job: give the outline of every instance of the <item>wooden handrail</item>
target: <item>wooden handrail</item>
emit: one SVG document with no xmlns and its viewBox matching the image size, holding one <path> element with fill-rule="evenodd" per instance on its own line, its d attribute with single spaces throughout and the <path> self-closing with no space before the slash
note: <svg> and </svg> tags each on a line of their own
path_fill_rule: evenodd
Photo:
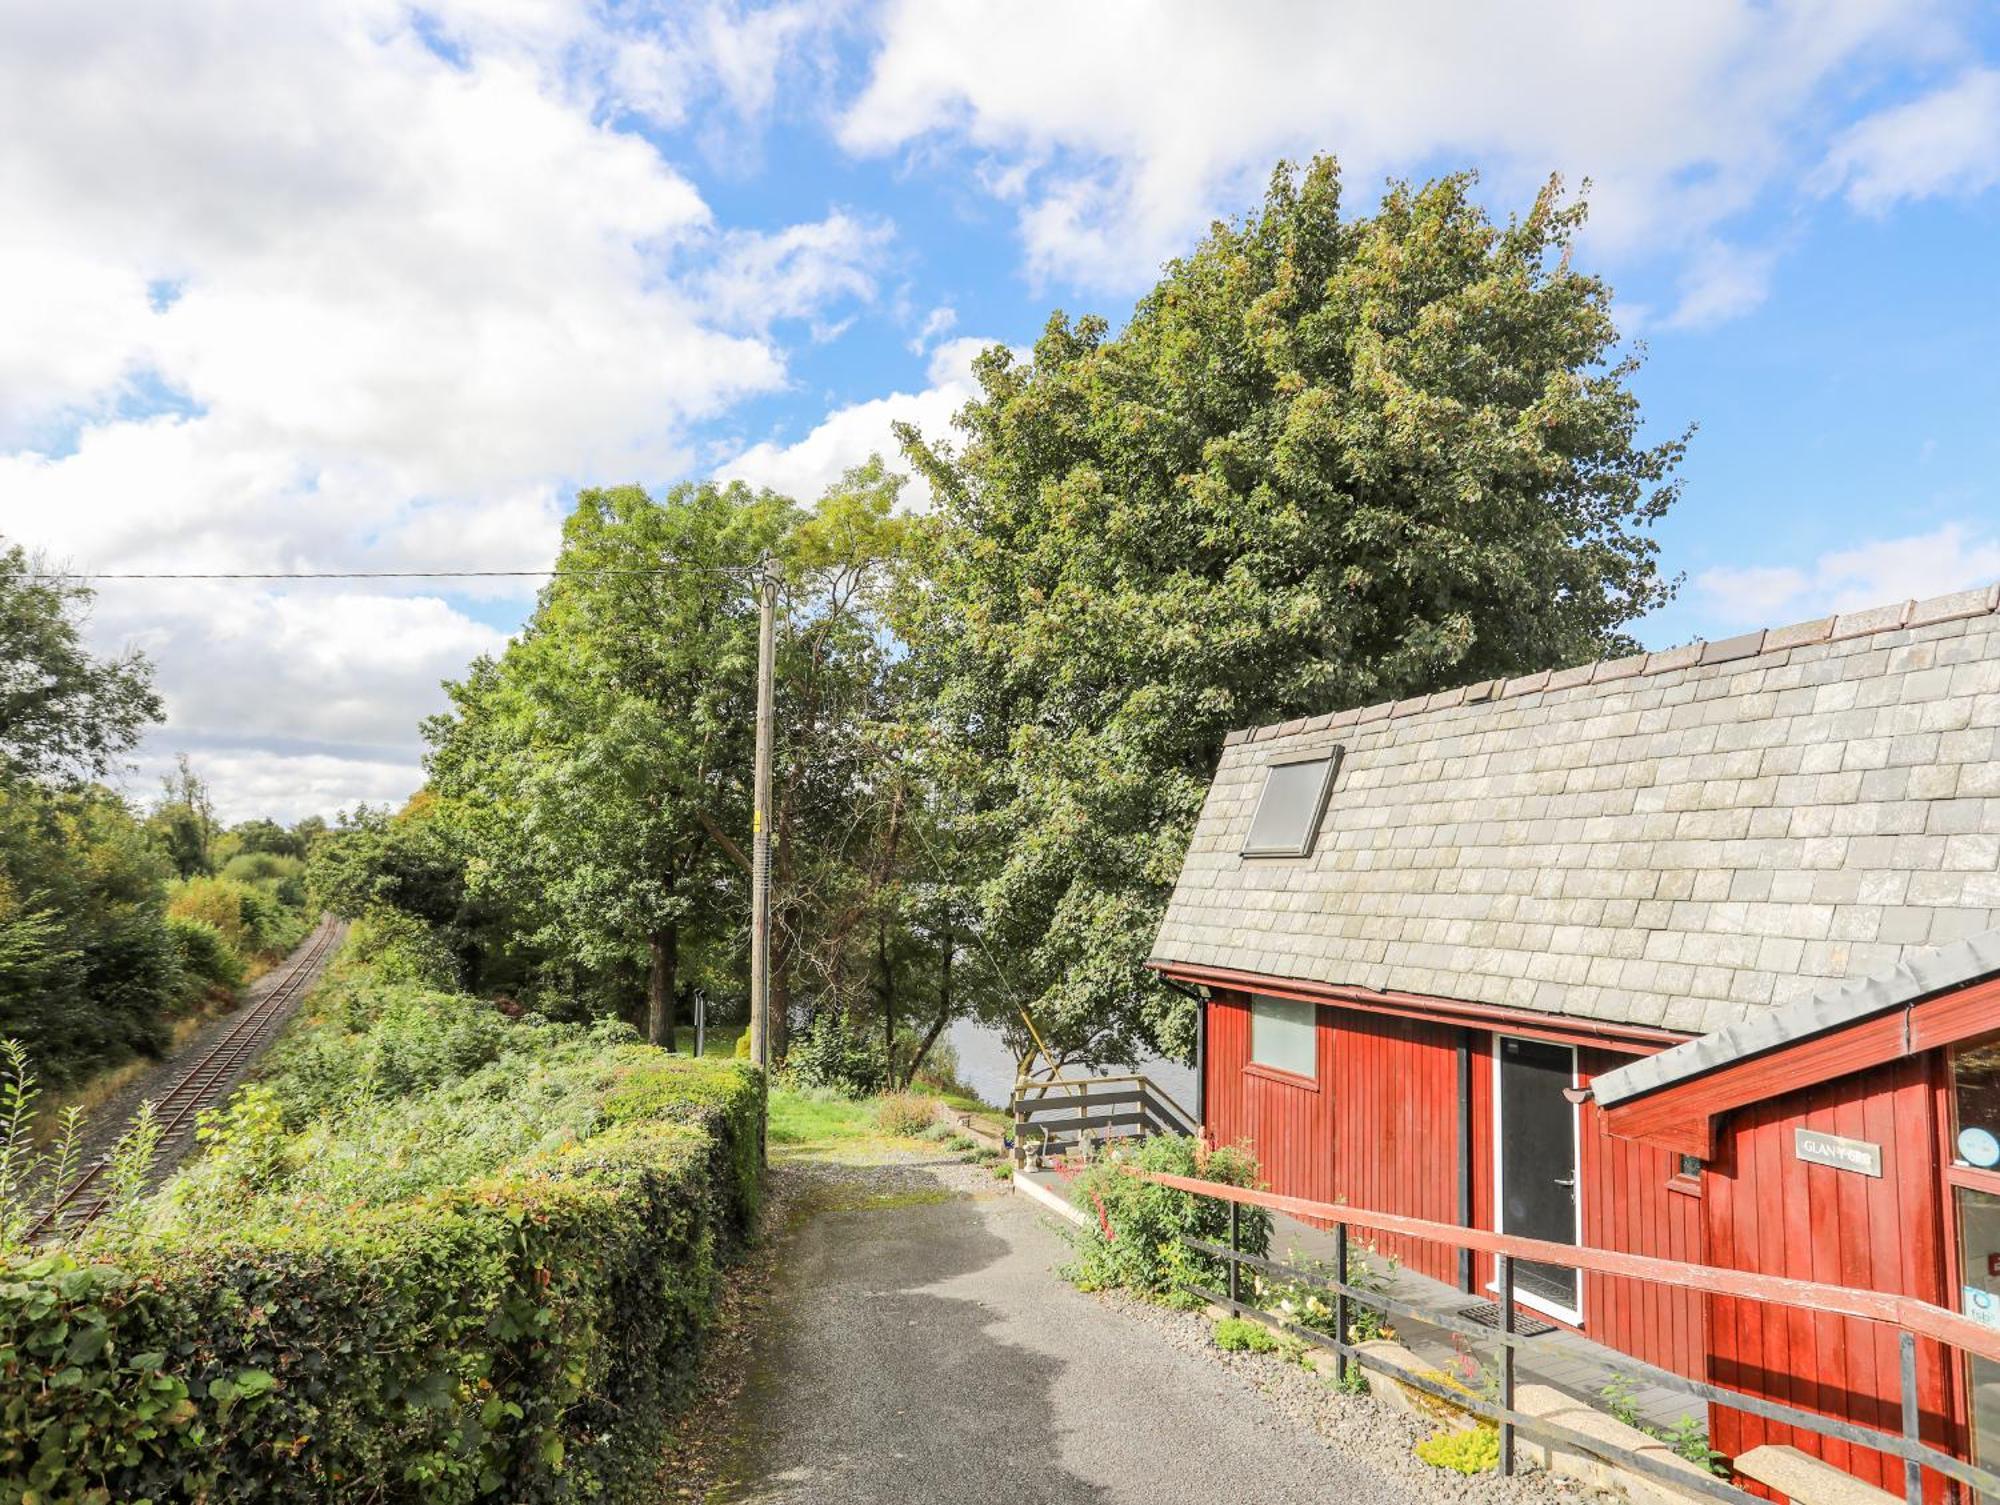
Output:
<svg viewBox="0 0 2000 1505">
<path fill-rule="evenodd" d="M 1062 1087 L 1100 1085 L 1108 1083 L 1138 1082 L 1150 1085 L 1150 1079 L 1142 1075 L 1120 1075 L 1116 1076 L 1092 1076 L 1076 1077 L 1062 1076 L 1047 1078 L 1017 1078 L 1015 1085 L 1016 1092 L 1028 1087 Z"/>
<path fill-rule="evenodd" d="M 2000 1329 L 1989 1328 L 1958 1313 L 1912 1297 L 1498 1233 L 1160 1172 L 1134 1171 L 1129 1173 L 1174 1189 L 1370 1231 L 1411 1237 L 1491 1254 L 1504 1255 L 1723 1296 L 1762 1301 L 1889 1324 L 2000 1363 Z"/>
</svg>

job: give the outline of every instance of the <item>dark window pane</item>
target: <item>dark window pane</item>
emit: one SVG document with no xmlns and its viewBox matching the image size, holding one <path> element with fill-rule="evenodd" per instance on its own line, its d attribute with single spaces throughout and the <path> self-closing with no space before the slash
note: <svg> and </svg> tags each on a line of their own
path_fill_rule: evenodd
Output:
<svg viewBox="0 0 2000 1505">
<path fill-rule="evenodd" d="M 1322 810 L 1334 757 L 1275 764 L 1267 769 L 1264 787 L 1242 852 L 1246 855 L 1308 855 Z"/>
</svg>

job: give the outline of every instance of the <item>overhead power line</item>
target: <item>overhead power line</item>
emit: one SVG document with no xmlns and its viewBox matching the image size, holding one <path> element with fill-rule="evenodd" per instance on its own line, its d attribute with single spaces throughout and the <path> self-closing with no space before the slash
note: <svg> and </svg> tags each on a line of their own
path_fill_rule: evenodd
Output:
<svg viewBox="0 0 2000 1505">
<path fill-rule="evenodd" d="M 348 571 L 234 572 L 133 572 L 35 571 L 26 578 L 48 581 L 226 581 L 547 578 L 590 576 L 659 576 L 687 573 L 744 576 L 754 573 L 758 566 L 722 566 L 675 562 L 655 567 L 517 570 Z"/>
</svg>

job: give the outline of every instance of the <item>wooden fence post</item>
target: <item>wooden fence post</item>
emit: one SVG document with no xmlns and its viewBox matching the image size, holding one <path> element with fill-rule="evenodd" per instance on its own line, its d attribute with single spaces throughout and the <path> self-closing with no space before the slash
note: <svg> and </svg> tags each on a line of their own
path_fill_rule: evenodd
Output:
<svg viewBox="0 0 2000 1505">
<path fill-rule="evenodd" d="M 1503 1409 L 1511 1413 L 1515 1405 L 1515 1350 L 1511 1340 L 1515 1327 L 1515 1299 L 1514 1264 L 1511 1255 L 1496 1255 L 1498 1266 L 1500 1332 L 1502 1336 L 1500 1363 L 1500 1401 Z M 1515 1470 L 1515 1428 L 1510 1420 L 1502 1420 L 1499 1429 L 1499 1471 L 1504 1476 L 1511 1476 Z"/>
<path fill-rule="evenodd" d="M 1349 1357 L 1346 1346 L 1349 1341 L 1349 1300 L 1346 1289 L 1349 1269 L 1348 1230 L 1346 1223 L 1338 1223 L 1335 1229 L 1336 1292 L 1335 1299 L 1335 1336 L 1338 1345 L 1335 1350 L 1336 1380 L 1344 1384 L 1348 1377 Z"/>
<path fill-rule="evenodd" d="M 1236 1257 L 1240 1250 L 1240 1204 L 1233 1201 L 1229 1205 L 1229 1245 L 1231 1253 L 1228 1272 L 1228 1294 L 1232 1302 L 1240 1301 L 1240 1266 Z"/>
<path fill-rule="evenodd" d="M 1913 1332 L 1905 1331 L 1900 1336 L 1902 1429 L 1905 1442 L 1913 1447 L 1920 1439 L 1920 1409 L 1918 1387 L 1916 1338 Z M 1923 1505 L 1922 1472 L 1920 1463 L 1912 1456 L 1904 1462 L 1906 1505 Z"/>
</svg>

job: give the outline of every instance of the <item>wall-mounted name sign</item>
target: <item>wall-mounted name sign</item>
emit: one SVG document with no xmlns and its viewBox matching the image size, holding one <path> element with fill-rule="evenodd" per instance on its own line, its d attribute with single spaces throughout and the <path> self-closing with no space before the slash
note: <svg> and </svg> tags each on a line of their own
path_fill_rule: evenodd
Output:
<svg viewBox="0 0 2000 1505">
<path fill-rule="evenodd" d="M 1795 1129 L 1795 1154 L 1802 1161 L 1879 1178 L 1882 1174 L 1881 1146 L 1877 1143 L 1847 1138 L 1800 1127 Z"/>
</svg>

